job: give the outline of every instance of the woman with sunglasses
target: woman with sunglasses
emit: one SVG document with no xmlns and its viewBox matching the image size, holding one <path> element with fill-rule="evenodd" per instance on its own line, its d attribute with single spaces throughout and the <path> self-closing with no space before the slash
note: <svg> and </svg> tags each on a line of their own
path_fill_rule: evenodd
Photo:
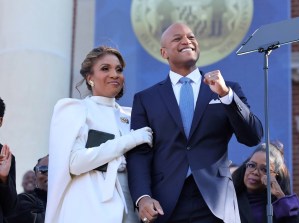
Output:
<svg viewBox="0 0 299 223">
<path fill-rule="evenodd" d="M 266 151 L 266 144 L 263 143 L 257 147 L 250 157 L 234 172 L 232 176 L 236 191 L 241 221 L 241 223 L 263 223 L 267 222 L 267 182 Z M 290 177 L 281 152 L 276 146 L 270 143 L 269 145 L 270 157 L 270 177 L 272 198 L 271 198 L 273 209 L 273 223 L 299 223 L 299 201 L 297 195 L 291 193 L 290 186 Z"/>
<path fill-rule="evenodd" d="M 12 215 L 7 218 L 7 223 L 44 223 L 45 217 L 46 208 L 47 200 L 48 178 L 48 168 L 49 156 L 41 157 L 34 168 L 36 179 L 36 184 L 35 189 L 31 192 L 25 192 L 18 195 L 17 205 Z"/>
</svg>

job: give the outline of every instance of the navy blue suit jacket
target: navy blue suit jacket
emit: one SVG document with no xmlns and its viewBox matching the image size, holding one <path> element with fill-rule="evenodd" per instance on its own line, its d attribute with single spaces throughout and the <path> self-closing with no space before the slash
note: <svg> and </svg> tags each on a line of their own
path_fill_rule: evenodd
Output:
<svg viewBox="0 0 299 223">
<path fill-rule="evenodd" d="M 239 217 L 236 197 L 229 169 L 228 152 L 228 143 L 234 133 L 240 143 L 250 146 L 254 146 L 259 143 L 263 134 L 262 126 L 258 118 L 251 113 L 245 97 L 239 85 L 233 82 L 226 82 L 234 92 L 233 102 L 229 105 L 218 103 L 210 104 L 211 100 L 218 100 L 218 96 L 210 90 L 209 86 L 202 82 L 195 109 L 192 125 L 188 140 L 185 135 L 178 104 L 175 97 L 170 79 L 168 76 L 167 79 L 135 95 L 132 109 L 131 128 L 136 129 L 146 126 L 151 127 L 154 133 L 153 149 L 146 145 L 142 145 L 132 150 L 127 154 L 129 186 L 134 203 L 141 195 L 148 195 L 159 201 L 164 211 L 164 216 L 159 216 L 156 222 L 166 222 L 174 209 L 184 183 L 189 164 L 198 187 L 211 211 L 219 218 L 230 223 L 239 222 Z"/>
</svg>

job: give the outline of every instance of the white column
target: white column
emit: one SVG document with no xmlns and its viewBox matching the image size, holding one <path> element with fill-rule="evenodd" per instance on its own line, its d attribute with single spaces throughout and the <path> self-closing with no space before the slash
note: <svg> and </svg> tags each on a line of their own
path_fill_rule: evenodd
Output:
<svg viewBox="0 0 299 223">
<path fill-rule="evenodd" d="M 21 183 L 21 179 L 26 170 L 32 169 L 38 159 L 48 153 L 48 148 L 49 126 L 54 104 L 60 98 L 69 96 L 72 31 L 73 7 L 73 0 L 53 0 L 49 1 L 31 0 L 0 0 L 0 97 L 5 101 L 7 109 L 4 118 L 3 126 L 0 130 L 0 142 L 3 144 L 8 144 L 16 157 L 17 167 L 17 176 L 16 174 L 18 192 L 22 192 Z"/>
<path fill-rule="evenodd" d="M 95 17 L 95 0 L 77 0 L 76 15 L 76 19 L 74 47 L 74 55 L 73 74 L 72 93 L 72 97 L 79 98 L 85 97 L 86 95 L 90 93 L 86 86 L 85 81 L 79 88 L 80 94 L 75 87 L 83 78 L 80 73 L 81 64 L 85 58 L 88 53 L 95 47 L 94 44 Z"/>
</svg>

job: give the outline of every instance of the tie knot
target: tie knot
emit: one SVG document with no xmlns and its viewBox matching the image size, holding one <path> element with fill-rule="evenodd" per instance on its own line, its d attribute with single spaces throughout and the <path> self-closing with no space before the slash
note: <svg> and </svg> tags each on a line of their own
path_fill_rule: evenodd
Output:
<svg viewBox="0 0 299 223">
<path fill-rule="evenodd" d="M 191 83 L 191 79 L 186 77 L 181 77 L 183 78 L 180 78 L 179 82 L 183 84 L 186 84 Z"/>
</svg>

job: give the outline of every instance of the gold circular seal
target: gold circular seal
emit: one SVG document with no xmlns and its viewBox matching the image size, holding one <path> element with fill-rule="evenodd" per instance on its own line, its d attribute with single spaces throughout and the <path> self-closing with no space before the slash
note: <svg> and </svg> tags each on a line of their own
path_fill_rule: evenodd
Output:
<svg viewBox="0 0 299 223">
<path fill-rule="evenodd" d="M 162 62 L 167 63 L 160 55 L 160 38 L 165 29 L 174 22 L 182 22 L 188 25 L 199 39 L 200 51 L 201 51 L 199 60 L 197 66 L 204 66 L 212 64 L 224 58 L 228 55 L 240 44 L 247 32 L 252 21 L 253 9 L 253 0 L 183 0 L 132 0 L 131 11 L 131 20 L 134 31 L 139 41 L 145 50 L 153 57 Z"/>
</svg>

